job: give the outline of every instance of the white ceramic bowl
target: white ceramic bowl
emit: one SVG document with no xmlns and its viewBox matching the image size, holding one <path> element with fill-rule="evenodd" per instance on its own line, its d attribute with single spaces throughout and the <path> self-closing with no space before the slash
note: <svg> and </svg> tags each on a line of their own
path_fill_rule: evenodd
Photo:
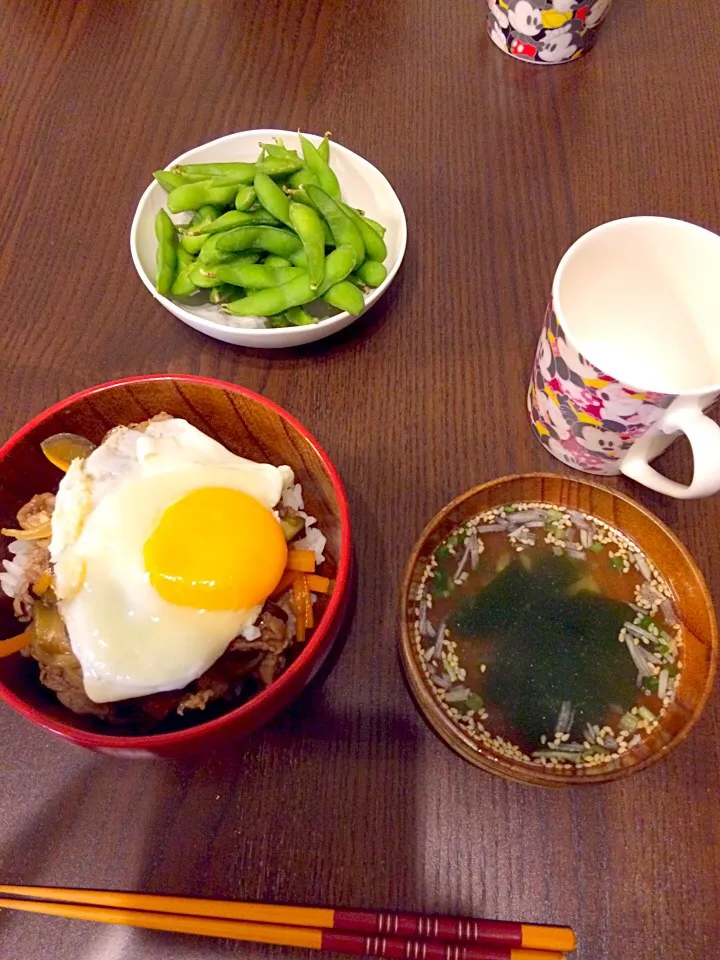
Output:
<svg viewBox="0 0 720 960">
<path fill-rule="evenodd" d="M 154 284 L 156 244 L 154 223 L 158 210 L 165 205 L 166 193 L 154 180 L 143 194 L 132 222 L 130 241 L 132 259 L 142 281 L 155 298 L 175 316 L 198 331 L 225 342 L 251 347 L 270 348 L 290 347 L 322 339 L 346 327 L 357 318 L 346 311 L 324 319 L 315 325 L 272 329 L 235 327 L 221 321 L 223 316 L 217 305 L 199 301 L 197 306 L 186 303 L 180 304 L 158 294 Z M 389 273 L 382 285 L 369 293 L 365 299 L 365 310 L 372 306 L 390 285 L 400 266 L 406 249 L 407 225 L 403 207 L 387 179 L 369 162 L 341 145 L 331 142 L 330 162 L 339 179 L 344 200 L 384 225 L 387 230 L 385 237 L 388 253 L 385 264 Z M 299 134 L 283 130 L 261 129 L 230 134 L 188 151 L 171 162 L 168 169 L 176 164 L 231 161 L 255 161 L 259 152 L 259 144 L 280 136 L 287 147 L 300 149 Z M 187 222 L 190 214 L 178 214 L 171 219 L 178 223 Z M 323 138 L 308 134 L 308 138 L 317 145 Z"/>
</svg>

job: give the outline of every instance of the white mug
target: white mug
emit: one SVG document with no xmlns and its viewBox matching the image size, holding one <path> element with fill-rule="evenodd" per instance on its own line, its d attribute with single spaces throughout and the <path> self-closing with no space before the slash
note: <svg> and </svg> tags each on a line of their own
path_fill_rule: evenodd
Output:
<svg viewBox="0 0 720 960">
<path fill-rule="evenodd" d="M 696 225 L 663 217 L 633 217 L 603 224 L 578 239 L 562 258 L 554 279 L 552 296 L 538 346 L 528 397 L 528 407 L 535 434 L 554 456 L 578 470 L 601 475 L 625 475 L 658 492 L 683 499 L 707 496 L 720 490 L 720 426 L 703 413 L 720 396 L 720 236 Z M 687 487 L 663 476 L 649 464 L 682 432 L 689 438 L 694 458 L 694 477 Z"/>
</svg>

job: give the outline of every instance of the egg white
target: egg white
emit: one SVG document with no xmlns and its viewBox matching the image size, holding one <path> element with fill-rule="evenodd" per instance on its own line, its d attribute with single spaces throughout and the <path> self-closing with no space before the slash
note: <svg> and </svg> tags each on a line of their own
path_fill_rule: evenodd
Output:
<svg viewBox="0 0 720 960">
<path fill-rule="evenodd" d="M 290 468 L 257 463 L 238 457 L 182 419 L 152 422 L 145 431 L 119 427 L 84 461 L 75 460 L 58 487 L 50 548 L 60 612 L 66 625 L 72 649 L 79 660 L 88 697 L 99 704 L 181 688 L 197 678 L 221 656 L 230 641 L 256 621 L 262 606 L 230 611 L 206 611 L 168 603 L 153 589 L 144 565 L 143 547 L 168 506 L 197 488 L 218 486 L 241 490 L 272 510 L 293 478 Z M 201 537 L 202 530 L 188 533 Z"/>
</svg>

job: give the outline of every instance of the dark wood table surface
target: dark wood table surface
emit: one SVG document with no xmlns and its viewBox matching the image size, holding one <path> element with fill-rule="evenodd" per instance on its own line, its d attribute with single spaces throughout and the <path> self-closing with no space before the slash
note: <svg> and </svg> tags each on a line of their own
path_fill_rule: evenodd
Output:
<svg viewBox="0 0 720 960">
<path fill-rule="evenodd" d="M 400 908 L 572 924 L 580 934 L 579 960 L 698 959 L 716 956 L 720 922 L 720 710 L 715 696 L 689 741 L 661 765 L 615 785 L 551 792 L 510 784 L 471 768 L 444 747 L 421 721 L 405 689 L 396 654 L 399 580 L 410 548 L 427 519 L 454 495 L 484 480 L 516 471 L 563 470 L 534 440 L 524 419 L 525 382 L 556 263 L 573 239 L 601 221 L 638 213 L 666 214 L 719 229 L 720 26 L 697 4 L 658 0 L 618 0 L 593 54 L 567 67 L 532 68 L 505 57 L 486 40 L 481 0 L 394 0 L 55 2 L 1 0 L 0 5 L 0 119 L 1 441 L 47 405 L 83 387 L 124 375 L 169 371 L 209 375 L 242 384 L 282 404 L 313 430 L 334 459 L 349 493 L 359 574 L 358 606 L 339 658 L 325 682 L 310 689 L 287 715 L 229 752 L 189 762 L 119 761 L 66 745 L 0 708 L 0 876 L 5 882 L 102 887 L 298 903 Z M 127 245 L 131 216 L 152 171 L 194 144 L 254 126 L 326 130 L 384 171 L 404 203 L 410 229 L 406 262 L 390 291 L 370 314 L 334 339 L 291 352 L 250 351 L 213 341 L 179 323 L 149 296 L 133 269 Z M 0 955 L 17 960 L 197 960 L 216 956 L 275 957 L 290 951 L 5 913 L 0 915 Z M 690 547 L 716 595 L 720 592 L 719 497 L 687 503 L 664 499 L 623 481 L 618 485 L 656 512 Z M 677 444 L 664 462 L 674 477 L 687 476 L 687 450 Z"/>
</svg>

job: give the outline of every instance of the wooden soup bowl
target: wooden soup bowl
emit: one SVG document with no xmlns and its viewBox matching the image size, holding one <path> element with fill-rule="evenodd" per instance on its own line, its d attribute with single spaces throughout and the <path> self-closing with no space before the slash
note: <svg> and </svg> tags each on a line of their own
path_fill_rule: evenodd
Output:
<svg viewBox="0 0 720 960">
<path fill-rule="evenodd" d="M 522 783 L 543 786 L 583 785 L 615 780 L 648 767 L 681 743 L 699 718 L 711 692 L 716 669 L 718 650 L 717 626 L 712 601 L 702 575 L 682 543 L 654 515 L 625 496 L 592 483 L 546 474 L 531 474 L 498 479 L 469 490 L 440 511 L 425 528 L 411 553 L 402 588 L 400 654 L 410 688 L 420 711 L 443 740 L 466 760 L 482 769 Z M 672 591 L 674 608 L 682 625 L 683 667 L 675 699 L 653 733 L 618 759 L 595 767 L 555 770 L 509 758 L 476 741 L 453 720 L 447 707 L 440 701 L 421 664 L 414 637 L 416 591 L 430 555 L 458 525 L 491 508 L 516 502 L 544 502 L 585 512 L 608 523 L 631 539 L 660 572 Z"/>
</svg>

